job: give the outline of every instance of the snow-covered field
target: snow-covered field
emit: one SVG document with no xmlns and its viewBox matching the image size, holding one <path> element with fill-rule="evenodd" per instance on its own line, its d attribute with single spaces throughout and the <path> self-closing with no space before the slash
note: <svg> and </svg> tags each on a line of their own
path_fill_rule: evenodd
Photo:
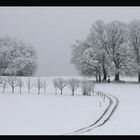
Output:
<svg viewBox="0 0 140 140">
<path fill-rule="evenodd" d="M 79 96 L 75 97 L 69 96 L 60 96 L 32 95 L 26 96 L 28 95 L 0 95 L 0 134 L 63 134 L 71 132 L 86 126 L 90 124 L 94 121 L 96 121 L 102 113 L 103 109 L 105 109 L 104 107 L 100 108 L 99 103 L 100 99 L 98 100 L 99 97 L 85 97 Z"/>
<path fill-rule="evenodd" d="M 15 87 L 15 92 L 13 95 L 11 92 L 11 88 L 7 87 L 4 94 L 2 92 L 2 88 L 0 88 L 0 134 L 65 134 L 70 133 L 83 127 L 85 127 L 96 121 L 102 114 L 108 105 L 108 100 L 105 102 L 103 102 L 103 98 L 96 96 L 81 96 L 81 89 L 77 90 L 75 96 L 71 96 L 71 92 L 67 86 L 63 92 L 63 96 L 59 95 L 55 96 L 55 90 L 52 83 L 54 77 L 44 78 L 43 76 L 42 81 L 46 79 L 47 85 L 46 92 L 45 94 L 42 88 L 40 96 L 37 93 L 37 88 L 35 87 L 31 89 L 31 93 L 27 93 L 27 87 L 23 87 L 22 94 L 19 94 L 19 87 Z M 34 82 L 38 79 L 36 78 L 31 78 Z M 23 78 L 26 84 L 27 78 Z M 70 77 L 66 77 L 63 79 L 67 79 Z M 100 103 L 103 105 L 100 107 Z"/>
<path fill-rule="evenodd" d="M 0 134 L 55 134 L 67 134 L 75 131 L 81 128 L 86 127 L 92 124 L 100 117 L 107 107 L 109 103 L 108 100 L 104 103 L 102 98 L 98 96 L 82 96 L 80 87 L 75 93 L 75 96 L 71 96 L 71 92 L 68 87 L 65 88 L 62 97 L 59 91 L 57 97 L 55 94 L 55 90 L 52 83 L 53 79 L 58 77 L 43 77 L 42 80 L 46 80 L 47 84 L 46 92 L 45 94 L 42 88 L 40 96 L 37 93 L 37 88 L 31 89 L 31 93 L 29 95 L 27 88 L 23 87 L 22 94 L 19 94 L 19 87 L 16 87 L 14 95 L 11 92 L 11 88 L 7 87 L 4 95 L 2 92 L 2 88 L 0 88 Z M 88 132 L 84 133 L 88 135 L 125 134 L 140 134 L 140 120 L 139 122 L 140 114 L 140 84 L 132 83 L 114 83 L 96 84 L 95 89 L 113 95 L 119 99 L 119 105 L 116 111 L 107 122 L 103 125 Z M 127 79 L 123 78 L 123 80 L 132 81 L 137 81 L 136 77 Z M 31 80 L 35 82 L 38 79 L 35 77 Z M 72 77 L 62 77 L 65 79 L 68 79 Z M 82 80 L 82 77 L 74 77 Z M 26 82 L 27 78 L 23 78 Z M 100 108 L 100 101 L 102 105 Z"/>
<path fill-rule="evenodd" d="M 99 90 L 109 93 L 115 96 L 120 100 L 119 105 L 117 110 L 115 113 L 106 124 L 101 127 L 98 128 L 93 130 L 86 134 L 107 135 L 131 135 L 135 134 L 139 135 L 140 133 L 140 120 L 139 122 L 140 116 L 140 84 L 98 84 L 100 85 L 96 85 L 96 89 Z"/>
</svg>

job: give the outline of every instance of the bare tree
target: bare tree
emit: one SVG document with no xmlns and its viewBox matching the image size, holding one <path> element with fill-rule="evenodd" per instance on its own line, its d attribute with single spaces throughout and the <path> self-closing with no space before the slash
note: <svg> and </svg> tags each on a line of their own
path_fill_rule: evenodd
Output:
<svg viewBox="0 0 140 140">
<path fill-rule="evenodd" d="M 0 75 L 0 85 L 3 83 L 3 79 Z"/>
<path fill-rule="evenodd" d="M 54 80 L 56 80 L 56 85 L 59 90 L 60 88 L 61 93 L 60 93 L 62 96 L 62 93 L 65 86 L 66 88 L 67 82 L 61 78 L 58 78 Z"/>
<path fill-rule="evenodd" d="M 55 95 L 57 95 L 57 87 L 58 89 L 57 84 L 56 78 L 55 80 L 54 78 L 53 83 L 55 90 Z"/>
<path fill-rule="evenodd" d="M 18 80 L 15 76 L 11 76 L 7 78 L 7 81 L 9 85 L 10 85 L 12 89 L 12 93 L 14 93 L 15 86 L 16 88 L 18 85 Z"/>
<path fill-rule="evenodd" d="M 37 87 L 38 91 L 38 96 L 40 94 L 40 90 L 43 86 L 43 84 L 40 78 L 38 78 L 35 85 Z"/>
<path fill-rule="evenodd" d="M 2 88 L 3 86 L 3 95 L 7 86 L 7 79 L 3 77 L 0 77 L 0 84 Z"/>
<path fill-rule="evenodd" d="M 45 80 L 43 83 L 44 94 L 46 91 L 46 89 L 47 85 Z"/>
<path fill-rule="evenodd" d="M 94 83 L 92 82 L 86 81 L 88 80 L 83 80 L 82 83 L 82 91 L 83 95 L 87 95 L 90 96 L 93 92 L 94 94 Z"/>
<path fill-rule="evenodd" d="M 22 88 L 24 85 L 24 83 L 21 78 L 16 79 L 18 80 L 18 85 L 20 89 L 20 95 L 21 93 Z"/>
<path fill-rule="evenodd" d="M 33 89 L 34 84 L 32 83 L 30 78 L 29 77 L 27 81 L 26 85 L 27 83 L 28 92 L 29 94 L 32 87 Z"/>
<path fill-rule="evenodd" d="M 70 89 L 72 92 L 72 96 L 73 96 L 75 91 L 78 89 L 79 85 L 79 81 L 77 79 L 73 79 L 73 78 L 69 80 L 68 79 L 68 84 Z"/>
</svg>

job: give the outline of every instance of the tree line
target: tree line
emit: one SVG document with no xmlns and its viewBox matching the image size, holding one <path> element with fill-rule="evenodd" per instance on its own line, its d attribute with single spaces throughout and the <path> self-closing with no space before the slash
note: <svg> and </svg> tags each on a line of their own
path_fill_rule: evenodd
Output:
<svg viewBox="0 0 140 140">
<path fill-rule="evenodd" d="M 44 88 L 42 89 L 44 89 L 44 94 L 46 90 L 46 86 L 47 86 L 45 79 L 43 82 L 41 79 L 42 78 L 37 78 L 37 80 L 33 82 L 32 83 L 31 78 L 28 78 L 25 82 L 21 77 L 15 76 L 1 76 L 0 79 L 0 87 L 4 88 L 3 89 L 3 91 L 1 92 L 5 93 L 5 89 L 9 87 L 11 87 L 11 93 L 14 93 L 16 87 L 19 87 L 19 91 L 20 95 L 22 93 L 22 89 L 26 87 L 27 87 L 28 91 L 29 94 L 31 90 L 34 86 L 35 87 L 37 88 L 37 93 L 40 94 L 40 89 Z"/>
<path fill-rule="evenodd" d="M 35 87 L 38 95 L 40 95 L 40 92 L 43 88 L 45 94 L 46 92 L 47 84 L 46 80 L 41 79 L 40 77 L 33 81 L 32 82 L 31 78 L 26 78 L 28 79 L 24 80 L 20 77 L 16 76 L 1 76 L 0 79 L 0 87 L 4 88 L 2 90 L 3 95 L 5 92 L 6 88 L 10 87 L 11 89 L 11 93 L 14 93 L 16 87 L 20 88 L 19 89 L 19 93 L 22 94 L 22 90 L 23 88 L 27 88 L 29 94 L 31 93 L 31 89 Z M 68 87 L 70 89 L 72 97 L 73 96 L 74 96 L 77 89 L 81 87 L 83 96 L 84 95 L 89 95 L 87 96 L 94 94 L 94 90 L 95 86 L 94 83 L 86 80 L 79 81 L 78 79 L 70 78 L 72 79 L 65 80 L 62 78 L 58 78 L 54 79 L 52 84 L 53 84 L 55 91 L 55 95 L 58 95 L 58 90 L 60 91 L 60 95 L 63 95 L 63 92 L 64 88 Z"/>
<path fill-rule="evenodd" d="M 138 20 L 134 20 L 128 23 L 124 23 L 119 21 L 114 21 L 107 23 L 101 20 L 98 20 L 91 26 L 90 31 L 85 40 L 77 40 L 72 46 L 72 54 L 71 63 L 75 65 L 76 69 L 79 71 L 81 75 L 89 76 L 93 76 L 96 78 L 96 82 L 106 81 L 108 76 L 114 76 L 114 80 L 118 82 L 119 80 L 120 82 L 120 75 L 131 76 L 136 76 L 136 74 L 138 78 L 138 82 L 140 82 L 140 21 Z"/>
</svg>

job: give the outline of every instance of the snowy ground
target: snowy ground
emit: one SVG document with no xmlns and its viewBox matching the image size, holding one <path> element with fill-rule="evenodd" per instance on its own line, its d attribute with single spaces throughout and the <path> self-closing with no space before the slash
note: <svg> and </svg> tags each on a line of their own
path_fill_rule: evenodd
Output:
<svg viewBox="0 0 140 140">
<path fill-rule="evenodd" d="M 54 76 L 49 78 L 41 78 L 42 80 L 46 80 L 47 84 L 46 92 L 45 94 L 42 88 L 41 94 L 37 96 L 37 88 L 31 89 L 31 94 L 27 93 L 27 89 L 25 86 L 22 90 L 22 94 L 19 94 L 19 87 L 15 87 L 15 92 L 13 95 L 11 92 L 11 88 L 7 87 L 4 94 L 2 92 L 2 88 L 0 88 L 0 134 L 56 134 L 65 134 L 70 133 L 83 127 L 85 127 L 96 121 L 102 114 L 109 104 L 108 99 L 104 104 L 103 98 L 96 96 L 81 96 L 81 88 L 76 92 L 76 96 L 70 96 L 71 92 L 68 87 L 64 89 L 64 95 L 62 96 L 59 95 L 55 96 L 54 89 L 52 82 Z M 32 78 L 32 81 L 36 82 L 37 78 Z M 22 79 L 26 82 L 27 78 Z M 102 107 L 100 107 L 100 102 L 102 103 Z"/>
<path fill-rule="evenodd" d="M 41 78 L 47 81 L 46 93 L 45 94 L 42 88 L 41 95 L 37 95 L 37 89 L 34 87 L 29 95 L 27 92 L 27 88 L 24 87 L 21 96 L 19 93 L 19 89 L 17 86 L 14 94 L 11 93 L 11 88 L 9 87 L 6 89 L 5 94 L 2 94 L 2 88 L 0 88 L 0 134 L 65 134 L 70 133 L 84 127 L 88 126 L 97 120 L 102 114 L 108 106 L 108 100 L 104 104 L 102 98 L 95 96 L 81 96 L 81 91 L 80 89 L 76 91 L 76 95 L 72 97 L 69 89 L 65 87 L 63 96 L 57 95 L 56 97 L 54 94 L 55 91 L 53 86 L 52 81 L 55 77 L 50 77 L 46 78 Z M 119 99 L 119 105 L 116 111 L 106 123 L 102 126 L 89 131 L 83 134 L 92 135 L 111 135 L 115 134 L 116 135 L 125 134 L 129 135 L 134 134 L 140 134 L 140 120 L 139 122 L 140 114 L 140 84 L 136 84 L 137 78 L 131 78 L 127 79 L 123 78 L 123 80 L 134 81 L 134 83 L 120 83 L 118 84 L 114 83 L 96 84 L 96 90 L 102 91 L 107 93 L 113 95 Z M 38 78 L 32 78 L 33 82 Z M 102 106 L 100 109 L 100 102 L 102 102 Z M 68 79 L 72 77 L 62 77 Z M 24 80 L 27 81 L 26 77 Z"/>
<path fill-rule="evenodd" d="M 60 96 L 53 96 L 39 95 L 41 96 L 35 95 L 29 95 L 31 96 L 24 95 L 18 96 L 20 95 L 1 95 L 0 98 L 0 134 L 62 134 L 71 132 L 86 126 L 90 124 L 98 118 L 102 113 L 103 109 L 105 109 L 104 107 L 100 108 L 99 103 L 99 99 L 98 101 L 96 97 L 82 97 Z"/>
<path fill-rule="evenodd" d="M 98 128 L 93 130 L 86 134 L 107 135 L 131 135 L 135 134 L 139 135 L 140 133 L 140 120 L 139 122 L 140 116 L 140 84 L 99 84 L 101 85 L 96 85 L 96 89 L 99 90 L 109 93 L 115 96 L 120 100 L 119 105 L 116 112 L 115 113 L 106 124 L 101 127 Z"/>
</svg>

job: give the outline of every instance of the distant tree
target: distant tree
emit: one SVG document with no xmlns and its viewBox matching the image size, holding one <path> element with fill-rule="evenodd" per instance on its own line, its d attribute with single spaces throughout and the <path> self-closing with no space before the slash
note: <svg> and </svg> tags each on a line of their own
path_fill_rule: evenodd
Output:
<svg viewBox="0 0 140 140">
<path fill-rule="evenodd" d="M 5 92 L 5 90 L 7 86 L 7 79 L 4 77 L 0 77 L 0 86 L 3 87 L 3 95 Z"/>
<path fill-rule="evenodd" d="M 9 76 L 7 79 L 8 84 L 10 85 L 12 89 L 12 93 L 14 93 L 15 86 L 16 88 L 18 85 L 18 79 L 14 76 Z"/>
<path fill-rule="evenodd" d="M 38 78 L 35 85 L 37 87 L 38 91 L 38 96 L 40 94 L 40 90 L 43 86 L 43 84 L 40 78 Z"/>
<path fill-rule="evenodd" d="M 20 78 L 18 78 L 17 81 L 18 81 L 18 85 L 20 89 L 20 93 L 21 95 L 22 88 L 24 85 L 24 83 L 22 79 Z"/>
<path fill-rule="evenodd" d="M 3 79 L 0 75 L 0 85 L 3 81 Z"/>
<path fill-rule="evenodd" d="M 28 45 L 21 41 L 16 41 L 18 40 L 7 37 L 2 37 L 4 38 L 0 38 L 0 75 L 13 76 L 26 76 L 33 75 L 37 67 L 37 55 L 35 50 L 32 46 Z"/>
<path fill-rule="evenodd" d="M 43 83 L 44 94 L 46 91 L 46 89 L 47 85 L 45 80 Z"/>
<path fill-rule="evenodd" d="M 32 82 L 30 78 L 29 77 L 26 84 L 28 89 L 28 93 L 30 93 L 31 88 L 33 88 L 34 84 Z"/>
<path fill-rule="evenodd" d="M 67 83 L 64 79 L 63 81 L 63 78 L 59 78 L 55 79 L 55 80 L 57 88 L 62 92 L 59 94 L 63 95 L 62 94 L 64 87 L 66 87 Z"/>
<path fill-rule="evenodd" d="M 57 95 L 57 87 L 58 89 L 57 84 L 56 78 L 55 80 L 54 78 L 53 83 L 55 90 L 55 95 Z"/>
<path fill-rule="evenodd" d="M 93 82 L 90 82 L 86 80 L 83 80 L 82 83 L 82 91 L 83 95 L 86 95 L 91 96 L 92 93 L 94 93 L 94 87 L 95 87 Z"/>
<path fill-rule="evenodd" d="M 70 89 L 72 92 L 72 96 L 73 96 L 75 91 L 78 89 L 79 85 L 79 81 L 77 79 L 73 79 L 73 78 L 69 80 L 68 81 L 68 85 Z"/>
</svg>

